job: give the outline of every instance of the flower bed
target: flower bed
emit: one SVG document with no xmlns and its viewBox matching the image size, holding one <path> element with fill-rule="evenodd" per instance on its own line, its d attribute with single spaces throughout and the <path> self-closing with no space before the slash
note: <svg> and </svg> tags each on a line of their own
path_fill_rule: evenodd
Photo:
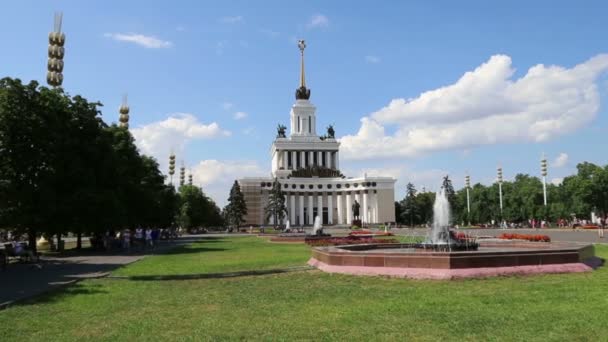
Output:
<svg viewBox="0 0 608 342">
<path fill-rule="evenodd" d="M 389 232 L 384 232 L 380 231 L 376 232 L 373 232 L 369 230 L 356 230 L 349 233 L 349 236 L 394 236 L 394 234 Z"/>
<path fill-rule="evenodd" d="M 353 236 L 346 237 L 337 237 L 321 239 L 306 239 L 305 243 L 313 247 L 327 246 L 348 245 L 361 244 L 384 243 L 398 243 L 397 239 L 384 239 L 364 238 Z"/>
<path fill-rule="evenodd" d="M 513 239 L 532 241 L 535 242 L 550 242 L 551 240 L 549 236 L 545 235 L 520 234 L 514 234 L 504 233 L 497 237 L 500 239 L 514 240 Z"/>
<path fill-rule="evenodd" d="M 600 228 L 596 225 L 586 225 L 581 227 L 583 229 L 596 229 Z"/>
</svg>

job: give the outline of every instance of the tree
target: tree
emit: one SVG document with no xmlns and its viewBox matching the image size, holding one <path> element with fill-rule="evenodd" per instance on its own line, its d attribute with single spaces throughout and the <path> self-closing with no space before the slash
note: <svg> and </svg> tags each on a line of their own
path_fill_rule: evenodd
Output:
<svg viewBox="0 0 608 342">
<path fill-rule="evenodd" d="M 280 221 L 281 222 L 285 217 L 287 213 L 287 208 L 285 204 L 285 198 L 284 194 L 281 189 L 281 185 L 275 177 L 269 196 L 268 203 L 264 209 L 265 215 L 267 220 L 272 217 L 273 219 L 275 229 Z"/>
<path fill-rule="evenodd" d="M 451 180 L 449 179 L 449 175 L 447 175 L 443 177 L 442 187 L 450 205 L 450 209 L 453 210 L 454 205 L 456 201 L 456 198 L 455 191 L 452 184 Z"/>
<path fill-rule="evenodd" d="M 229 224 L 239 227 L 244 221 L 244 217 L 247 213 L 247 208 L 244 196 L 241 191 L 240 186 L 236 180 L 235 180 L 229 194 L 228 203 L 225 209 L 227 219 Z"/>
<path fill-rule="evenodd" d="M 419 213 L 416 201 L 416 197 L 417 193 L 415 187 L 412 183 L 408 183 L 406 187 L 406 196 L 403 201 L 402 207 L 403 211 L 402 213 L 404 221 L 409 223 L 410 227 L 413 227 L 415 223 L 417 223 L 419 219 Z"/>
</svg>

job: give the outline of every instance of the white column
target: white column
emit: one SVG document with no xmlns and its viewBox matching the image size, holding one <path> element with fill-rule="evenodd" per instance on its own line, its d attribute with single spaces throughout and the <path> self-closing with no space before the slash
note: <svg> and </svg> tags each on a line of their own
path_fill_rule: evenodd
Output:
<svg viewBox="0 0 608 342">
<path fill-rule="evenodd" d="M 309 162 L 308 166 L 312 166 L 314 163 L 314 151 L 309 151 Z"/>
<path fill-rule="evenodd" d="M 331 151 L 326 151 L 325 154 L 325 160 L 326 166 L 327 168 L 331 168 Z"/>
<path fill-rule="evenodd" d="M 288 169 L 288 154 L 286 150 L 282 151 L 283 160 L 282 161 L 283 169 L 286 170 Z"/>
<path fill-rule="evenodd" d="M 351 224 L 352 220 L 352 207 L 351 196 L 352 196 L 350 192 L 347 192 L 346 195 L 346 224 L 349 225 Z"/>
<path fill-rule="evenodd" d="M 322 222 L 323 216 L 323 193 L 321 192 L 318 196 L 317 215 L 321 218 L 321 222 Z"/>
<path fill-rule="evenodd" d="M 296 197 L 295 193 L 291 193 L 289 197 L 290 197 L 290 223 L 291 225 L 295 225 L 296 219 L 296 212 L 295 197 Z"/>
<path fill-rule="evenodd" d="M 344 219 L 343 210 L 343 204 L 342 206 L 343 200 L 342 202 L 343 195 L 341 192 L 337 192 L 336 194 L 337 198 L 337 208 L 338 224 L 343 224 L 344 222 L 343 217 Z"/>
<path fill-rule="evenodd" d="M 370 195 L 370 199 L 371 205 L 370 203 L 371 209 L 371 223 L 378 223 L 377 212 L 377 198 L 376 194 L 373 193 L 373 191 L 372 189 Z"/>
<path fill-rule="evenodd" d="M 338 170 L 339 170 L 339 151 L 336 151 L 335 154 L 335 169 Z"/>
<path fill-rule="evenodd" d="M 317 156 L 317 165 L 321 166 L 322 164 L 322 159 L 323 153 L 322 151 L 318 151 Z"/>
<path fill-rule="evenodd" d="M 302 225 L 304 224 L 304 203 L 305 199 L 304 195 L 300 195 L 299 198 L 299 224 Z"/>
<path fill-rule="evenodd" d="M 290 151 L 290 156 L 292 169 L 296 170 L 296 164 L 295 151 Z"/>
<path fill-rule="evenodd" d="M 333 200 L 334 194 L 333 192 L 329 192 L 328 194 L 327 192 L 327 197 L 328 217 L 328 223 L 329 225 L 333 225 Z"/>
<path fill-rule="evenodd" d="M 364 192 L 363 192 L 362 196 L 363 198 L 361 208 L 363 209 L 362 216 L 363 222 L 369 223 L 368 210 L 368 194 Z"/>
<path fill-rule="evenodd" d="M 310 225 L 314 224 L 313 207 L 314 209 L 314 192 L 313 194 L 312 192 L 308 194 L 308 219 Z"/>
<path fill-rule="evenodd" d="M 301 167 L 304 168 L 306 167 L 305 163 L 306 159 L 305 157 L 306 151 L 300 151 Z"/>
</svg>

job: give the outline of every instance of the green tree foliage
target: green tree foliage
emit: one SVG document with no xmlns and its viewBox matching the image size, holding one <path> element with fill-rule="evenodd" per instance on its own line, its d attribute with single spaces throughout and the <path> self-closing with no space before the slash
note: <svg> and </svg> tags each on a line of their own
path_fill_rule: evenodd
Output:
<svg viewBox="0 0 608 342">
<path fill-rule="evenodd" d="M 239 227 L 244 221 L 244 217 L 247 213 L 247 208 L 243 193 L 241 191 L 240 186 L 236 180 L 235 180 L 229 194 L 228 203 L 225 207 L 223 211 L 223 215 L 225 219 L 227 224 Z"/>
<path fill-rule="evenodd" d="M 450 195 L 451 181 L 445 177 L 442 183 L 447 190 L 452 208 L 453 220 L 455 224 L 486 224 L 494 221 L 496 225 L 503 219 L 509 222 L 524 223 L 531 219 L 546 220 L 554 222 L 560 219 L 570 219 L 573 215 L 580 219 L 589 219 L 592 211 L 599 215 L 608 215 L 608 166 L 603 167 L 587 162 L 577 165 L 577 174 L 566 177 L 560 185 L 547 184 L 548 205 L 544 207 L 542 184 L 540 178 L 522 174 L 516 175 L 513 181 L 502 182 L 503 204 L 502 218 L 499 203 L 499 187 L 497 183 L 487 186 L 477 183 L 470 188 L 470 194 L 471 212 L 467 213 L 466 196 L 466 189 L 461 189 Z M 434 193 L 418 193 L 415 197 L 416 208 L 419 214 L 413 218 L 414 226 L 432 221 L 432 205 L 434 201 Z M 405 203 L 413 202 L 407 198 L 412 196 L 408 190 L 405 199 L 399 203 L 396 212 L 405 212 Z M 400 223 L 405 224 L 411 224 L 402 213 Z"/>
<path fill-rule="evenodd" d="M 268 203 L 264 209 L 266 220 L 273 218 L 275 228 L 285 217 L 287 213 L 287 208 L 285 202 L 285 198 L 284 194 L 281 189 L 281 185 L 275 177 L 269 196 Z"/>
<path fill-rule="evenodd" d="M 205 195 L 201 188 L 191 185 L 182 185 L 179 190 L 179 202 L 180 202 L 177 221 L 182 228 L 189 229 L 199 227 L 214 227 L 223 225 L 223 220 L 221 216 L 220 211 L 214 201 Z"/>
<path fill-rule="evenodd" d="M 420 217 L 417 203 L 416 198 L 417 192 L 414 185 L 412 183 L 408 183 L 406 187 L 406 196 L 403 201 L 402 206 L 402 221 L 405 222 L 411 226 L 414 226 L 415 222 L 420 222 Z"/>
<path fill-rule="evenodd" d="M 68 232 L 75 232 L 79 237 L 83 233 L 94 233 L 143 225 L 154 227 L 162 227 L 172 225 L 178 210 L 178 196 L 172 187 L 164 184 L 165 179 L 159 170 L 157 162 L 152 158 L 140 155 L 128 130 L 115 125 L 107 126 L 101 119 L 100 104 L 91 102 L 80 96 L 69 96 L 61 88 L 51 89 L 40 87 L 35 80 L 24 86 L 19 79 L 3 78 L 0 82 L 0 226 L 28 234 L 31 246 L 35 248 L 35 238 L 41 234 L 59 236 Z"/>
</svg>

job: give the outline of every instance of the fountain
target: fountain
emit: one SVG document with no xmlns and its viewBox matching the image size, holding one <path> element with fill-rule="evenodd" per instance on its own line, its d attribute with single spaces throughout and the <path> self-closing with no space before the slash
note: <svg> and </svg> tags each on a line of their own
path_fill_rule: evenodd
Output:
<svg viewBox="0 0 608 342">
<path fill-rule="evenodd" d="M 467 236 L 460 238 L 449 229 L 450 221 L 450 204 L 443 188 L 438 192 L 436 193 L 435 200 L 433 207 L 433 222 L 430 233 L 426 241 L 420 244 L 420 247 L 427 249 L 429 248 L 437 251 L 444 250 L 450 251 L 465 250 L 478 250 L 479 244 L 471 237 Z"/>
<path fill-rule="evenodd" d="M 286 228 L 283 233 L 279 234 L 275 237 L 271 238 L 271 242 L 297 242 L 302 243 L 309 239 L 321 239 L 326 238 L 332 235 L 323 232 L 322 221 L 320 216 L 315 216 L 314 223 L 312 229 L 310 233 L 300 232 L 292 232 L 289 228 L 290 223 L 291 222 L 287 221 Z"/>
<path fill-rule="evenodd" d="M 285 227 L 284 232 L 287 233 L 291 232 L 290 223 L 289 219 L 288 221 L 287 219 Z"/>
<path fill-rule="evenodd" d="M 314 222 L 312 233 L 311 235 L 314 236 L 322 236 L 323 234 L 323 230 L 321 220 L 322 219 L 318 216 L 316 216 Z"/>
<path fill-rule="evenodd" d="M 437 193 L 433 209 L 433 224 L 425 242 L 419 243 L 380 243 L 334 246 L 314 247 L 308 264 L 326 272 L 360 275 L 379 275 L 423 279 L 448 279 L 505 275 L 521 275 L 545 273 L 562 273 L 590 271 L 599 265 L 601 260 L 595 257 L 593 245 L 589 244 L 562 242 L 531 242 L 519 240 L 486 239 L 480 240 L 461 232 L 457 233 L 449 229 L 450 223 L 450 206 L 445 192 L 441 190 Z M 313 234 L 306 239 L 316 239 L 321 230 L 320 221 L 315 220 Z"/>
</svg>

